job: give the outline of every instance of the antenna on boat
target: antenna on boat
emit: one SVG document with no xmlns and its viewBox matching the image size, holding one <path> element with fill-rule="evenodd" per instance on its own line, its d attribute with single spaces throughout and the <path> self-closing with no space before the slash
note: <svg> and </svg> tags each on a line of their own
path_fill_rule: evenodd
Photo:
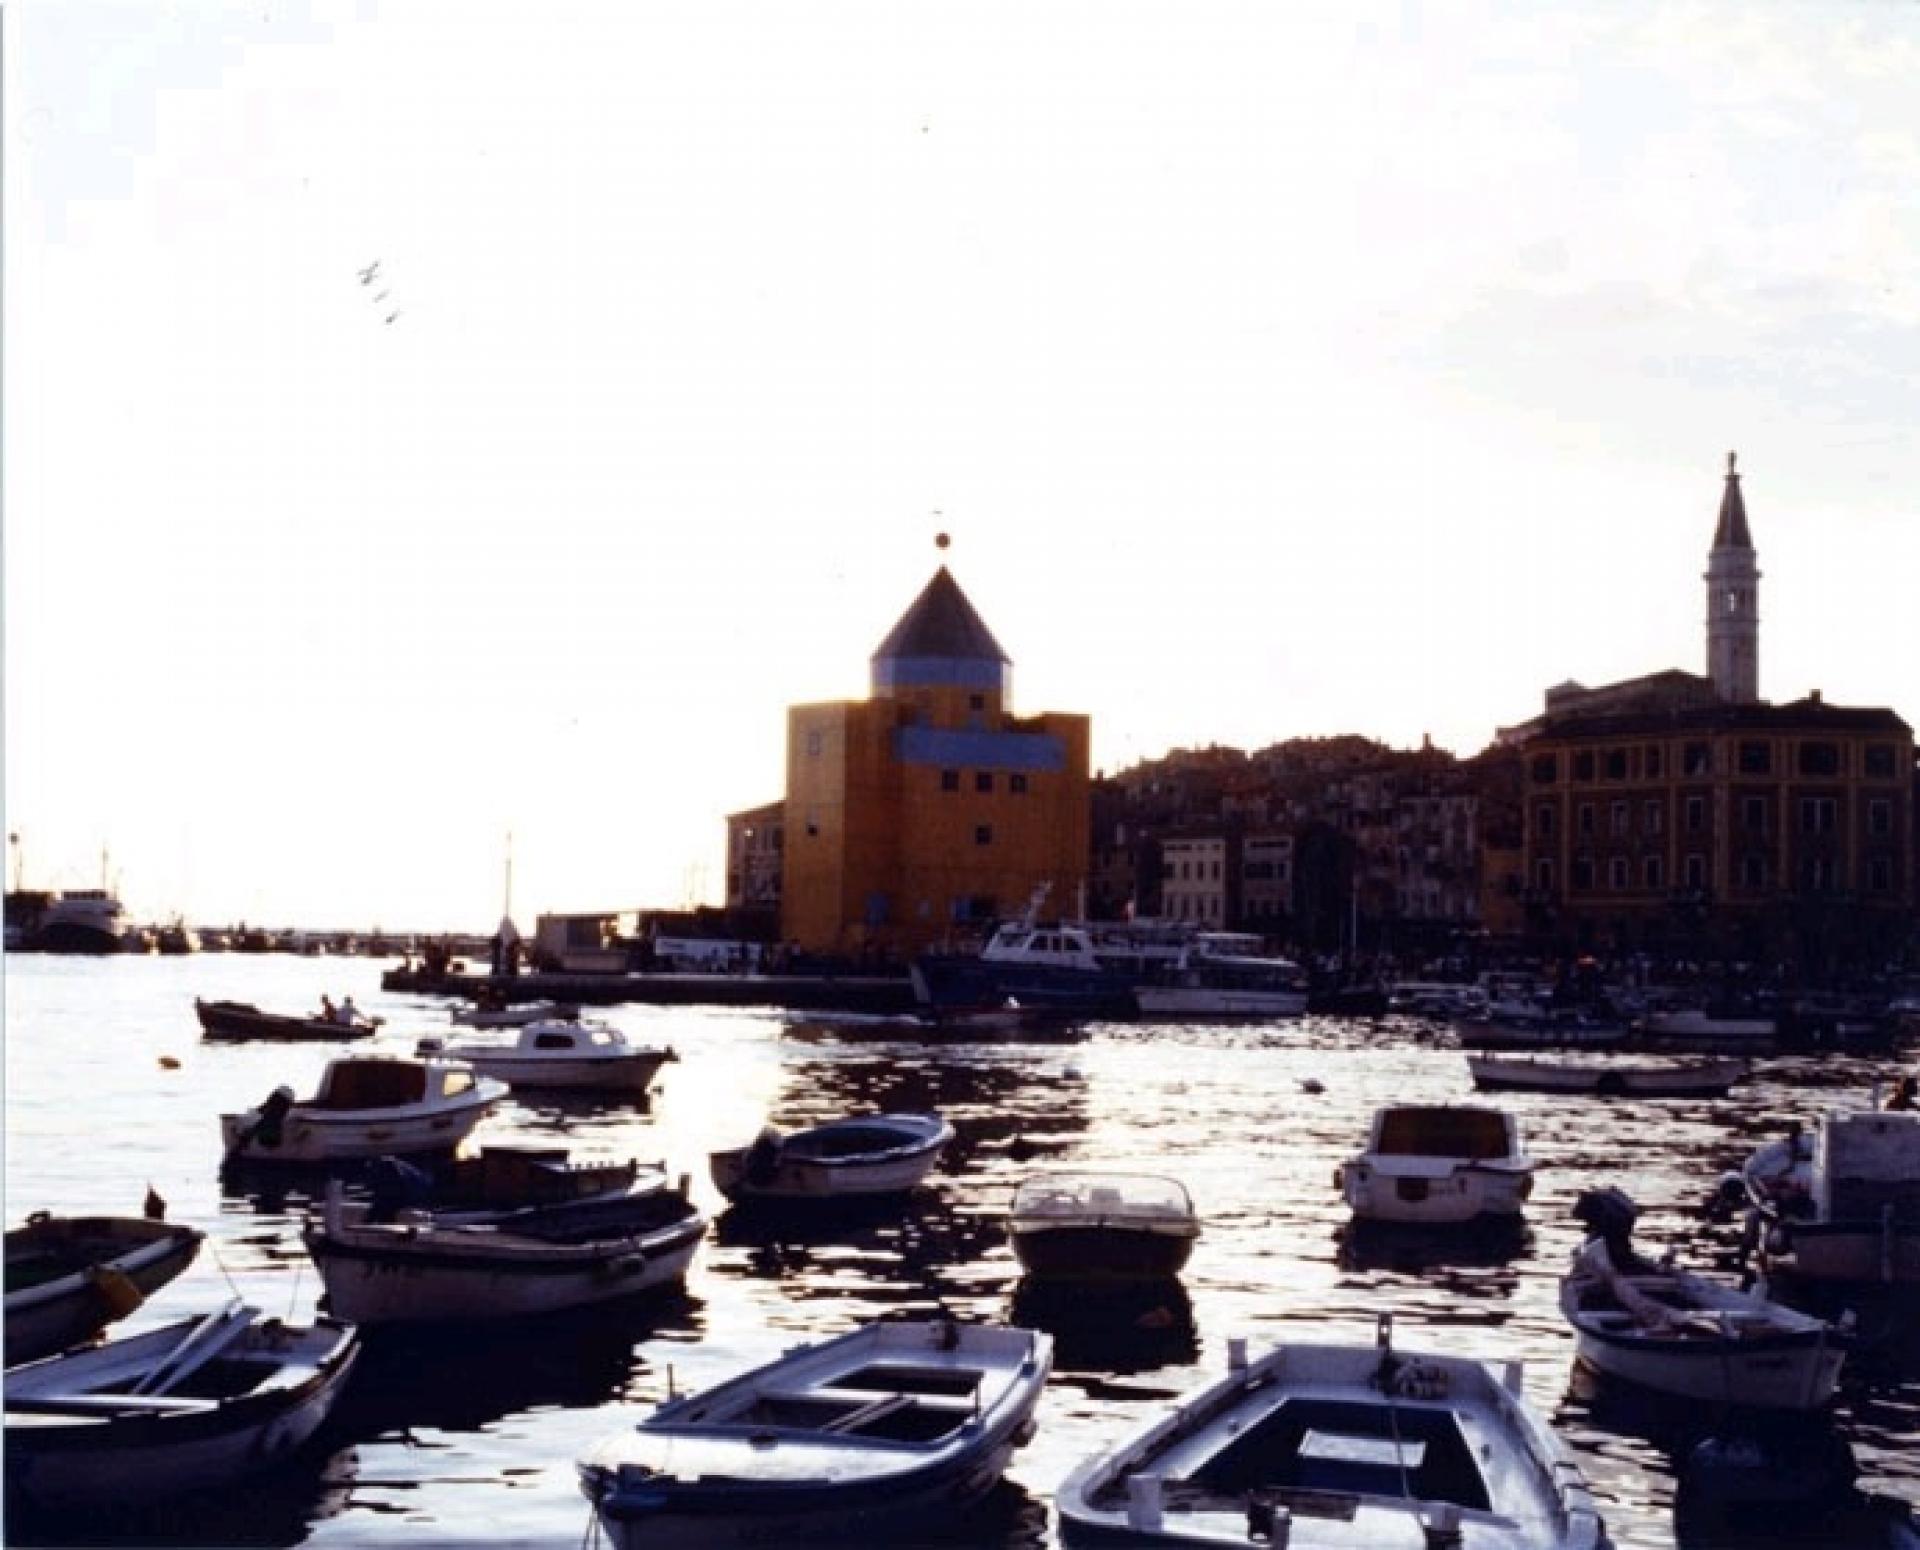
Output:
<svg viewBox="0 0 1920 1550">
<path fill-rule="evenodd" d="M 503 917 L 511 918 L 512 909 L 513 857 L 513 835 L 510 828 L 506 833 L 505 844 Z"/>
</svg>

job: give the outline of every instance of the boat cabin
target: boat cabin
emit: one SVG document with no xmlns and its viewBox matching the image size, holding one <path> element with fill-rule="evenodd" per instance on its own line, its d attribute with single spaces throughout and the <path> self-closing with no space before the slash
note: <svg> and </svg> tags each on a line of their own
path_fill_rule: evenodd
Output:
<svg viewBox="0 0 1920 1550">
<path fill-rule="evenodd" d="M 475 1072 L 462 1064 L 370 1057 L 335 1060 L 328 1065 L 316 1095 L 306 1103 L 309 1107 L 345 1111 L 397 1107 L 457 1098 L 471 1092 L 476 1084 Z"/>
<path fill-rule="evenodd" d="M 1385 1108 L 1375 1115 L 1369 1150 L 1377 1156 L 1441 1157 L 1465 1162 L 1511 1157 L 1521 1151 L 1517 1125 L 1512 1116 L 1496 1108 L 1464 1105 L 1404 1105 Z"/>
</svg>

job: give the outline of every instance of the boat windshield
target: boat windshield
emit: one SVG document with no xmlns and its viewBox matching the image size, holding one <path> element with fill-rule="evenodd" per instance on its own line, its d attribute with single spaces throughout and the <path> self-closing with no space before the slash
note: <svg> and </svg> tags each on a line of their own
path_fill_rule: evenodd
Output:
<svg viewBox="0 0 1920 1550">
<path fill-rule="evenodd" d="M 1054 1174 L 1036 1176 L 1022 1182 L 1015 1191 L 1011 1209 L 1015 1215 L 1108 1214 L 1166 1215 L 1190 1216 L 1193 1210 L 1188 1192 L 1178 1181 L 1160 1176 L 1121 1174 Z"/>
<path fill-rule="evenodd" d="M 1510 1118 L 1494 1109 L 1458 1107 L 1410 1107 L 1388 1110 L 1380 1117 L 1374 1151 L 1382 1155 L 1431 1156 L 1473 1160 L 1507 1157 L 1517 1149 Z"/>
</svg>

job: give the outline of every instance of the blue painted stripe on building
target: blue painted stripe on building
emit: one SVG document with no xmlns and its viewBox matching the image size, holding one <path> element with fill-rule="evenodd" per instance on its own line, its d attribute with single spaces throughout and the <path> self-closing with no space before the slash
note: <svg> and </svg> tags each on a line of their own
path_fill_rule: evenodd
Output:
<svg viewBox="0 0 1920 1550">
<path fill-rule="evenodd" d="M 904 763 L 955 768 L 996 769 L 1056 773 L 1066 769 L 1065 741 L 1053 734 L 998 732 L 980 730 L 904 727 L 895 732 L 895 756 Z"/>
<path fill-rule="evenodd" d="M 979 659 L 930 658 L 892 658 L 873 661 L 871 676 L 873 687 L 878 690 L 912 687 L 957 687 L 987 690 L 1003 689 L 1005 666 L 1002 662 Z"/>
</svg>

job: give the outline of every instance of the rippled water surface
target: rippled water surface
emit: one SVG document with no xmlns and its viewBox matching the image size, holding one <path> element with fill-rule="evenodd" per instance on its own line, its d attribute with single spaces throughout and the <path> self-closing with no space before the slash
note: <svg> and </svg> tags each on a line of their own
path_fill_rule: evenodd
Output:
<svg viewBox="0 0 1920 1550">
<path fill-rule="evenodd" d="M 1570 1390 L 1571 1335 L 1557 1312 L 1557 1274 L 1578 1240 L 1567 1211 L 1580 1188 L 1618 1182 L 1643 1205 L 1642 1245 L 1675 1246 L 1695 1269 L 1734 1264 L 1740 1226 L 1706 1222 L 1701 1208 L 1717 1179 L 1791 1116 L 1862 1102 L 1888 1060 L 1772 1060 L 1728 1101 L 1662 1103 L 1506 1096 L 1541 1167 L 1525 1233 L 1511 1241 L 1350 1241 L 1331 1176 L 1382 1102 L 1467 1097 L 1466 1067 L 1447 1034 L 1415 1024 L 1309 1020 L 1255 1027 L 1094 1026 L 1048 1042 L 932 1043 L 895 1024 L 628 1006 L 605 1014 L 638 1036 L 678 1048 L 650 1103 L 510 1100 L 482 1127 L 480 1138 L 563 1140 L 583 1156 L 659 1158 L 687 1174 L 717 1222 L 681 1297 L 476 1335 L 376 1337 L 306 1468 L 241 1496 L 137 1524 L 11 1524 L 8 1542 L 66 1543 L 112 1536 L 185 1544 L 581 1544 L 591 1528 L 572 1463 L 583 1447 L 678 1389 L 703 1387 L 802 1339 L 836 1334 L 871 1316 L 938 1310 L 1028 1322 L 1056 1335 L 1056 1364 L 1035 1435 L 965 1542 L 1005 1547 L 1053 1544 L 1051 1493 L 1068 1469 L 1223 1367 L 1227 1337 L 1372 1341 L 1377 1314 L 1391 1312 L 1401 1346 L 1526 1361 L 1528 1394 L 1576 1453 L 1620 1546 L 1672 1545 L 1674 1410 Z M 163 1322 L 212 1306 L 233 1287 L 277 1313 L 309 1314 L 320 1289 L 296 1236 L 310 1185 L 272 1177 L 221 1180 L 217 1113 L 250 1106 L 282 1082 L 308 1092 L 326 1057 L 323 1047 L 202 1043 L 191 1005 L 196 994 L 294 1012 L 348 992 L 405 1040 L 447 1027 L 444 1003 L 378 993 L 375 962 L 203 955 L 116 960 L 16 957 L 6 960 L 6 1211 L 137 1213 L 148 1183 L 211 1238 L 197 1265 L 125 1325 Z M 1047 1164 L 1142 1168 L 1182 1179 L 1206 1220 L 1180 1292 L 1149 1300 L 1051 1297 L 1022 1284 L 1000 1222 L 1015 1181 Z M 907 1206 L 826 1230 L 779 1230 L 729 1217 L 704 1172 L 707 1151 L 744 1142 L 768 1119 L 787 1127 L 861 1110 L 926 1108 L 948 1115 L 959 1137 L 927 1193 Z M 1835 1420 L 1871 1491 L 1920 1504 L 1916 1365 L 1899 1351 L 1851 1369 Z"/>
</svg>

